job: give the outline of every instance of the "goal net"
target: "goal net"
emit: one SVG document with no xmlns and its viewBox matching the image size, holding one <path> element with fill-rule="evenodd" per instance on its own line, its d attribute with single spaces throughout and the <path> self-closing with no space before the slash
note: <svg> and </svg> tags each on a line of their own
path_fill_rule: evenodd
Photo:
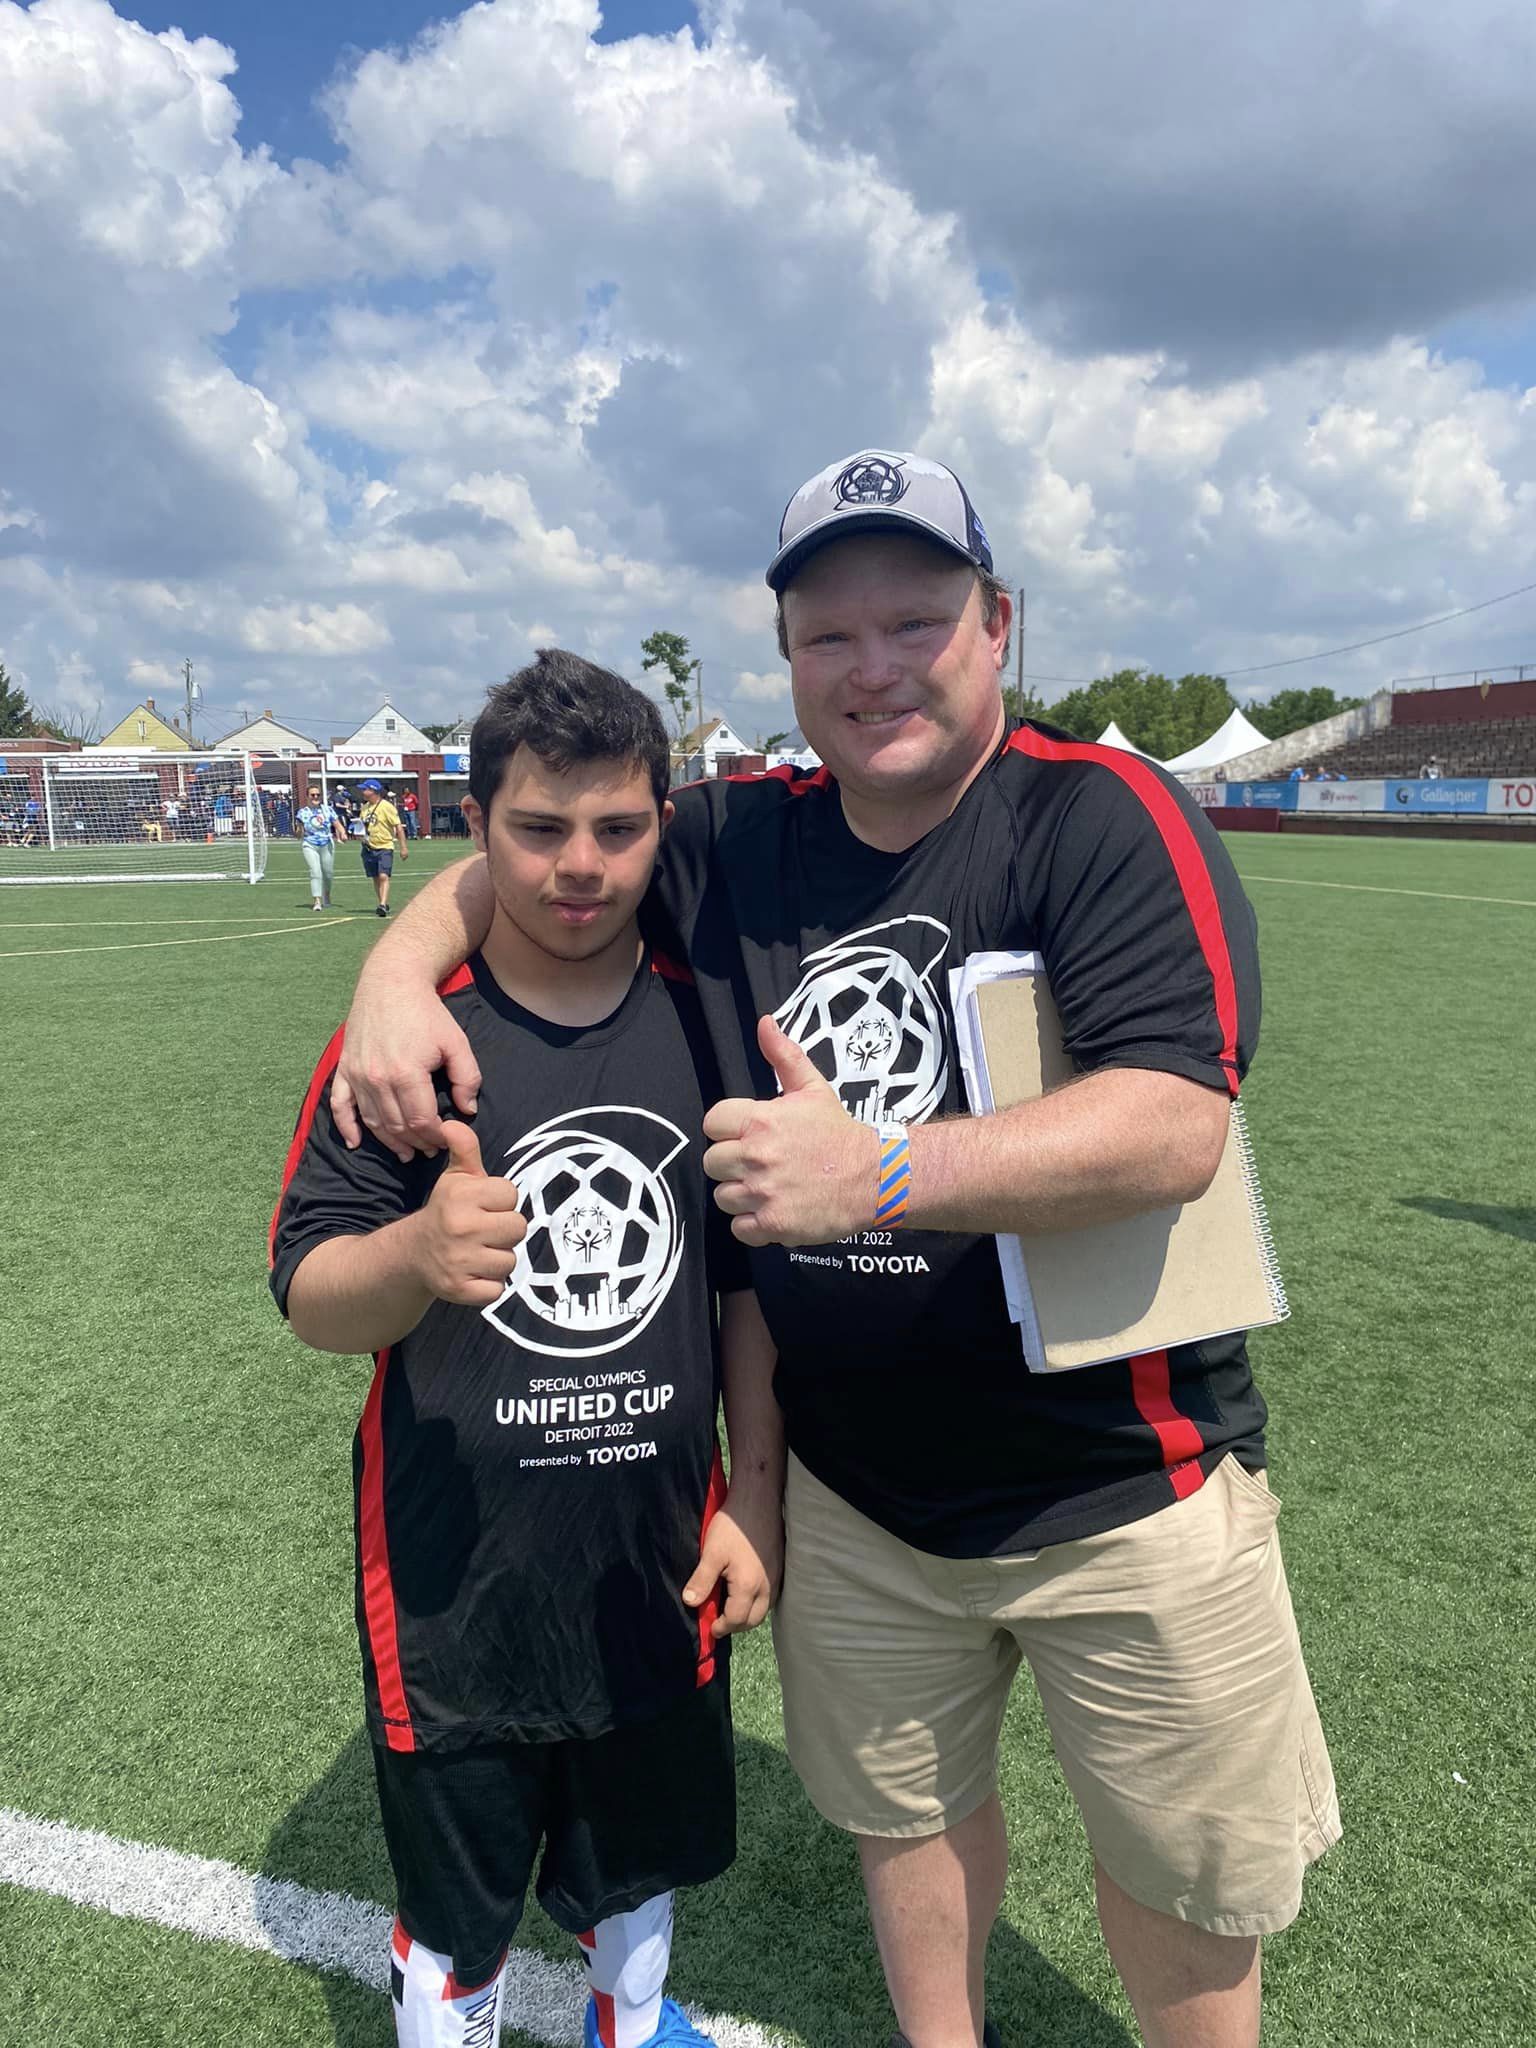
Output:
<svg viewBox="0 0 1536 2048">
<path fill-rule="evenodd" d="M 266 822 L 249 755 L 176 752 L 81 753 L 38 756 L 10 752 L 0 773 L 0 884 L 137 881 L 260 880 L 266 869 Z"/>
</svg>

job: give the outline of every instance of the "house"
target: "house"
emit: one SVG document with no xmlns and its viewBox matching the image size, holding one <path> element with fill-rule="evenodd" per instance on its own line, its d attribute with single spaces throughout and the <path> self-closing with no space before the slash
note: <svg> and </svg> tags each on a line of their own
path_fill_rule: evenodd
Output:
<svg viewBox="0 0 1536 2048">
<path fill-rule="evenodd" d="M 402 754 L 436 754 L 440 750 L 427 734 L 395 708 L 387 695 L 382 705 L 355 731 L 333 742 L 336 750 L 398 752 Z"/>
<path fill-rule="evenodd" d="M 705 779 L 731 773 L 737 760 L 749 755 L 758 760 L 750 744 L 738 736 L 723 718 L 713 716 L 683 734 L 671 749 L 675 780 L 682 781 Z"/>
<path fill-rule="evenodd" d="M 190 751 L 191 742 L 181 728 L 179 718 L 173 716 L 169 721 L 157 712 L 154 698 L 147 698 L 100 739 L 90 751 L 118 753 L 143 750 L 165 750 Z"/>
<path fill-rule="evenodd" d="M 214 743 L 213 752 L 253 751 L 291 757 L 316 755 L 320 750 L 314 740 L 277 720 L 270 709 L 265 709 L 258 718 L 230 732 Z"/>
<path fill-rule="evenodd" d="M 442 746 L 444 751 L 461 751 L 469 748 L 474 720 L 470 718 L 461 718 L 456 721 L 451 730 L 443 739 Z"/>
</svg>

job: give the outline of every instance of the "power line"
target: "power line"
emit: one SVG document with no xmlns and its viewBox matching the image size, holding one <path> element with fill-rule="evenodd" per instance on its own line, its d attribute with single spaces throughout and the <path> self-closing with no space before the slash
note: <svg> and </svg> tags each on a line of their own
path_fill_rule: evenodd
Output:
<svg viewBox="0 0 1536 2048">
<path fill-rule="evenodd" d="M 1267 672 L 1359 651 L 1412 635 L 1478 612 L 1536 590 L 1536 581 L 1502 594 L 1411 626 L 1358 642 L 1305 655 L 1241 667 L 1228 667 L 1216 663 L 1208 672 L 1226 678 Z M 1038 674 L 1026 675 L 1025 680 L 1061 683 L 1082 686 L 1108 678 L 1070 678 Z"/>
</svg>

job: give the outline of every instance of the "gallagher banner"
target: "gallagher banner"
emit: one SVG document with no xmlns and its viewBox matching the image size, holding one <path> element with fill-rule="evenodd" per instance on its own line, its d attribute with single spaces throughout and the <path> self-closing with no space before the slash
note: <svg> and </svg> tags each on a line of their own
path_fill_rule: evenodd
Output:
<svg viewBox="0 0 1536 2048">
<path fill-rule="evenodd" d="M 1390 781 L 1386 785 L 1386 810 L 1416 813 L 1435 813 L 1458 812 L 1480 814 L 1488 809 L 1489 784 L 1486 780 L 1439 778 L 1435 779 Z"/>
</svg>

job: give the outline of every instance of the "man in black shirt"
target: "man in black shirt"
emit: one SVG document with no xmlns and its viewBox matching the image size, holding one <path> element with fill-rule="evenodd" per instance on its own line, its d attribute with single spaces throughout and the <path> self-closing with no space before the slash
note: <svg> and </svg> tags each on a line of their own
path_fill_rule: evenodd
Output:
<svg viewBox="0 0 1536 2048">
<path fill-rule="evenodd" d="M 664 1991 L 673 1888 L 717 1876 L 734 1853 L 734 1798 L 726 1655 L 729 1633 L 766 1613 L 776 1559 L 782 1462 L 770 1349 L 737 1246 L 701 1172 L 701 1118 L 720 1086 L 687 973 L 644 945 L 635 918 L 668 817 L 666 739 L 653 705 L 627 683 L 571 656 L 549 652 L 494 693 L 474 730 L 469 815 L 492 878 L 497 909 L 483 945 L 441 992 L 490 1076 L 473 1121 L 448 1121 L 435 1159 L 341 1142 L 328 1095 L 342 1035 L 321 1060 L 302 1111 L 272 1229 L 272 1290 L 300 1337 L 320 1349 L 377 1355 L 355 1445 L 359 1620 L 368 1721 L 399 1904 L 393 1971 L 397 2025 L 404 2048 L 470 2048 L 499 2038 L 505 1953 L 542 1840 L 539 1894 L 549 1914 L 579 1938 L 589 1971 L 588 2048 L 708 2048 Z M 727 1494 L 714 1429 L 722 1369 L 734 1469 Z M 723 1352 L 717 1352 L 713 1294 L 725 1294 Z"/>
<path fill-rule="evenodd" d="M 718 1201 L 744 1244 L 780 1358 L 776 1382 L 790 1441 L 787 1579 L 776 1628 L 790 1755 L 822 1813 L 856 1834 L 882 1958 L 903 2034 L 916 2048 L 973 2048 L 983 2029 L 982 1959 L 1007 1867 L 994 1752 L 1012 1674 L 1027 1656 L 1093 1849 L 1101 1922 L 1150 2048 L 1255 2048 L 1259 2026 L 1259 1938 L 1295 1917 L 1303 1870 L 1339 1833 L 1330 1767 L 1296 1640 L 1264 1476 L 1264 1413 L 1239 1336 L 1057 1375 L 1028 1374 L 1006 1308 L 991 1234 L 1062 1229 L 1189 1201 L 1210 1182 L 1258 1030 L 1255 922 L 1222 846 L 1177 782 L 1145 759 L 1006 718 L 1000 692 L 1012 615 L 980 522 L 953 473 L 916 455 L 869 449 L 818 474 L 789 502 L 771 570 L 801 729 L 826 766 L 680 790 L 655 903 L 691 961 L 729 1093 L 706 1120 Z M 390 1016 L 364 973 L 351 1075 L 374 1125 L 402 1149 L 438 1127 L 420 1077 L 442 1061 L 469 1095 L 477 1076 L 449 1025 L 423 1007 L 434 964 L 455 960 L 485 922 L 484 881 L 471 870 L 431 890 L 388 954 Z M 969 954 L 997 948 L 1041 952 L 1079 1079 L 1043 1099 L 991 1117 L 964 1115 L 945 975 Z"/>
</svg>

